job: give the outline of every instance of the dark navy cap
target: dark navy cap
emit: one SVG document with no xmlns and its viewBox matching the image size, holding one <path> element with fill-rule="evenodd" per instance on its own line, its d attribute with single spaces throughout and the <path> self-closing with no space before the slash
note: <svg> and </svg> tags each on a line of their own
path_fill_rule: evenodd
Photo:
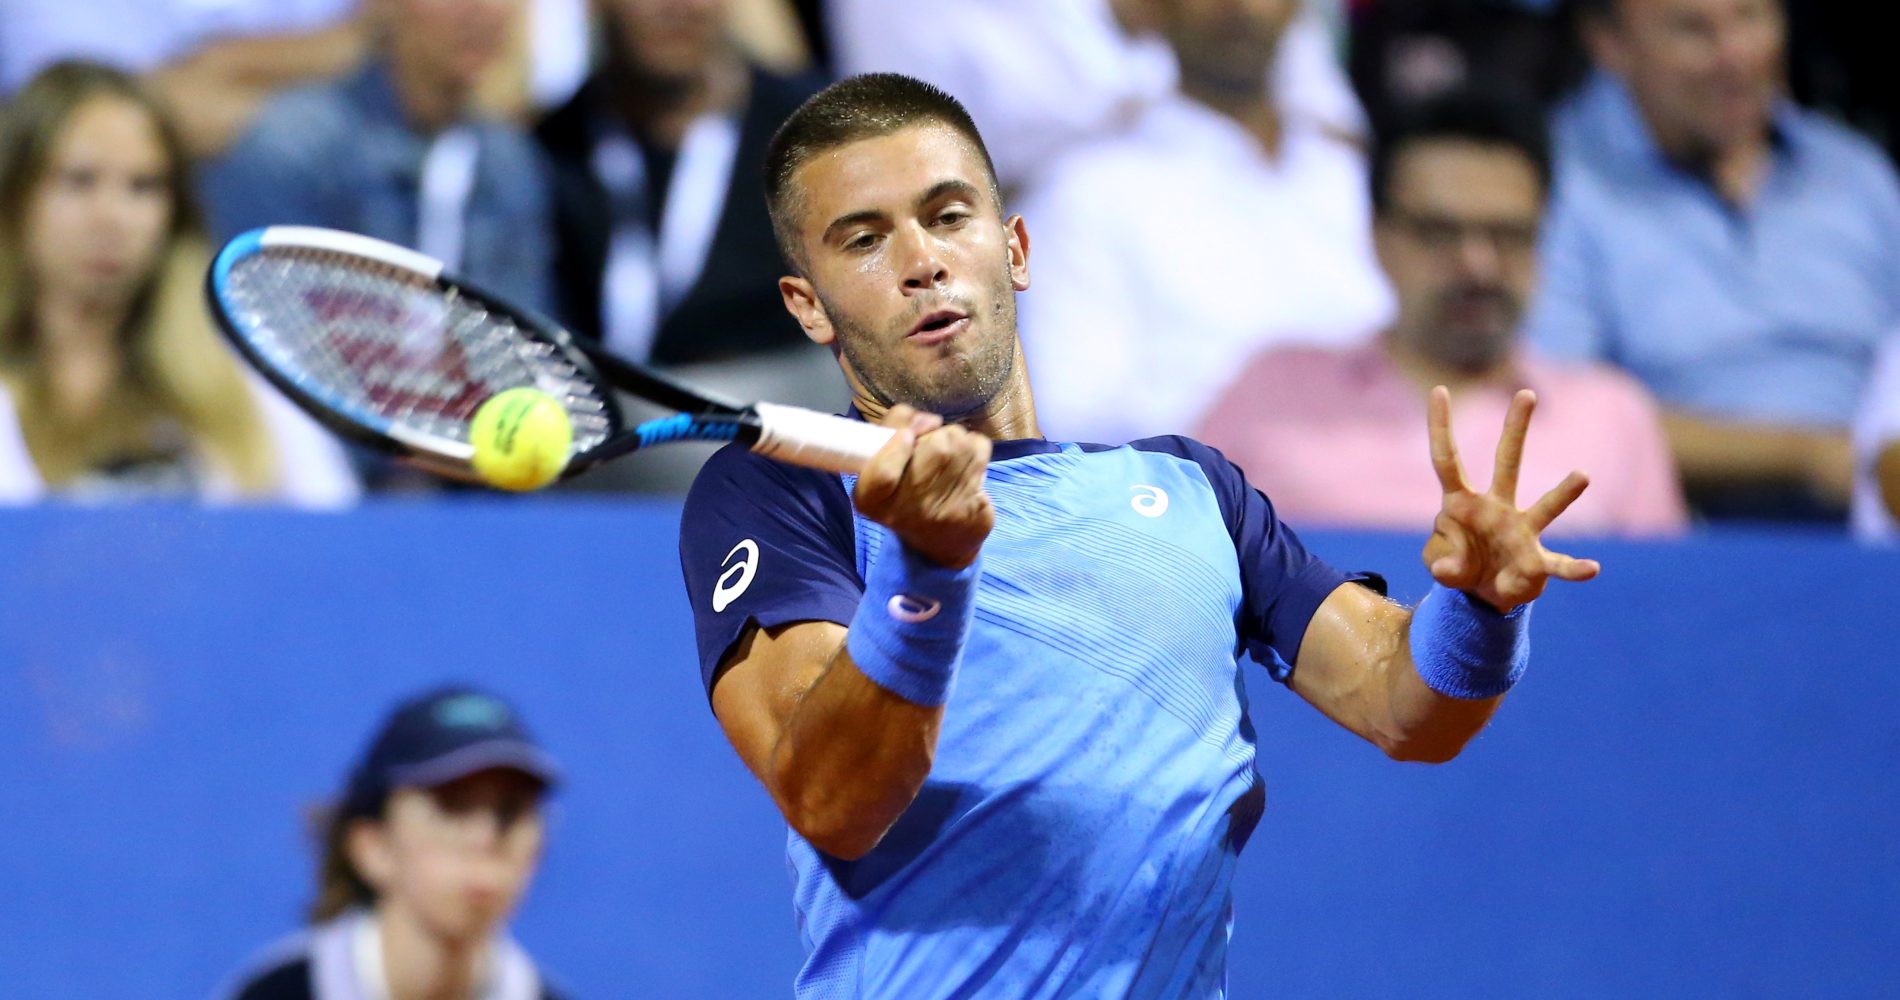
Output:
<svg viewBox="0 0 1900 1000">
<path fill-rule="evenodd" d="M 559 781 L 560 771 L 552 757 L 530 736 L 509 703 L 490 693 L 461 685 L 435 689 L 400 704 L 389 716 L 366 755 L 352 773 L 345 799 L 346 808 L 353 815 L 377 815 L 390 792 L 401 787 L 432 788 L 487 769 L 506 768 L 525 773 L 551 787 Z"/>
</svg>

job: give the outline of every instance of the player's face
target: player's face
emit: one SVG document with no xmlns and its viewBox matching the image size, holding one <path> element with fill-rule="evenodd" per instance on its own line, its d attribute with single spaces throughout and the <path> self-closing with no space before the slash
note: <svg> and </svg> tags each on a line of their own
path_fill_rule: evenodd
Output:
<svg viewBox="0 0 1900 1000">
<path fill-rule="evenodd" d="M 1778 0 L 1621 0 L 1604 29 L 1590 33 L 1596 58 L 1628 82 L 1651 124 L 1668 143 L 1683 145 L 1679 153 L 1700 157 L 1743 142 L 1758 141 L 1765 134 L 1774 103 L 1782 90 L 1786 27 Z"/>
<path fill-rule="evenodd" d="M 1502 146 L 1430 139 L 1412 144 L 1395 160 L 1386 210 L 1375 226 L 1379 255 L 1399 301 L 1399 315 L 1392 333 L 1410 350 L 1462 370 L 1480 372 L 1502 360 L 1511 348 L 1536 272 L 1535 246 L 1544 192 L 1534 164 L 1518 151 Z"/>
<path fill-rule="evenodd" d="M 79 105 L 54 143 L 44 172 L 30 195 L 22 227 L 29 269 L 39 290 L 93 304 L 121 309 L 146 281 L 164 249 L 173 221 L 172 170 L 157 125 L 140 106 L 118 97 L 97 96 Z"/>
<path fill-rule="evenodd" d="M 807 275 L 780 281 L 787 305 L 814 341 L 836 347 L 855 389 L 884 406 L 905 403 L 955 419 L 978 411 L 1010 382 L 1017 355 L 1014 293 L 1028 288 L 1027 235 L 1019 216 L 1004 220 L 991 194 L 989 173 L 978 151 L 949 127 L 927 123 L 844 146 L 814 158 L 793 179 L 802 197 L 801 233 Z"/>
<path fill-rule="evenodd" d="M 1266 74 L 1286 26 L 1298 8 L 1297 0 L 1153 0 L 1157 23 L 1175 51 L 1184 77 L 1245 93 L 1261 93 L 1266 84 Z"/>
<path fill-rule="evenodd" d="M 642 73 L 661 80 L 693 79 L 726 44 L 727 0 L 594 0 L 625 57 Z"/>
<path fill-rule="evenodd" d="M 536 779 L 512 770 L 494 768 L 430 789 L 400 788 L 389 797 L 383 821 L 372 828 L 354 856 L 358 869 L 379 893 L 379 907 L 398 906 L 440 938 L 469 943 L 486 937 L 509 915 L 527 886 L 542 849 L 544 830 L 540 809 L 541 785 Z"/>
<path fill-rule="evenodd" d="M 400 70 L 423 80 L 470 88 L 506 51 L 514 20 L 519 13 L 523 0 L 381 0 L 387 19 L 392 56 Z"/>
</svg>

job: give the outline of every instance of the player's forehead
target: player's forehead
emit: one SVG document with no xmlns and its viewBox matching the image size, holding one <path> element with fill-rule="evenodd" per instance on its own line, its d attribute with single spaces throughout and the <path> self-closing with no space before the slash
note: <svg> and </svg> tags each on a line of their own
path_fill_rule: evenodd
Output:
<svg viewBox="0 0 1900 1000">
<path fill-rule="evenodd" d="M 928 192 L 944 190 L 947 183 L 981 193 L 990 190 L 989 170 L 980 152 L 958 130 L 936 122 L 923 122 L 888 133 L 844 143 L 813 156 L 794 175 L 805 207 L 804 224 L 814 236 L 840 217 L 867 212 L 896 214 L 912 209 Z"/>
</svg>

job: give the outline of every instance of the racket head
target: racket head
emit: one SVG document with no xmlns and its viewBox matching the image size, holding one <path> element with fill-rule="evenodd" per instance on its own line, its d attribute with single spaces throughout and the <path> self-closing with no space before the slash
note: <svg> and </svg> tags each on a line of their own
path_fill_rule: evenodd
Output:
<svg viewBox="0 0 1900 1000">
<path fill-rule="evenodd" d="M 532 387 L 553 396 L 566 409 L 575 434 L 563 478 L 593 465 L 590 455 L 625 431 L 618 403 L 589 358 L 559 325 L 446 274 L 441 261 L 370 237 L 313 227 L 276 226 L 243 233 L 223 247 L 207 274 L 207 296 L 217 323 L 242 356 L 277 388 L 336 433 L 445 476 L 477 482 L 468 430 L 475 411 L 489 398 L 509 388 Z"/>
</svg>

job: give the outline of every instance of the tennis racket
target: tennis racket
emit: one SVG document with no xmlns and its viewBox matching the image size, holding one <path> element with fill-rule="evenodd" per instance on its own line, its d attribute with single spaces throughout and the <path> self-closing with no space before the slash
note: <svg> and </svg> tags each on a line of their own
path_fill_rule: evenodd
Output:
<svg viewBox="0 0 1900 1000">
<path fill-rule="evenodd" d="M 580 342 L 561 327 L 446 273 L 442 263 L 415 251 L 360 235 L 310 227 L 277 226 L 242 233 L 221 249 L 206 276 L 212 314 L 241 355 L 281 391 L 336 433 L 444 476 L 477 482 L 468 425 L 481 404 L 503 390 L 532 386 L 563 404 L 573 427 L 573 442 L 562 479 L 638 449 L 676 441 L 738 441 L 769 458 L 828 471 L 856 473 L 893 433 L 889 429 L 798 407 L 722 399 Z M 628 427 L 612 389 L 624 391 L 677 413 Z"/>
</svg>

